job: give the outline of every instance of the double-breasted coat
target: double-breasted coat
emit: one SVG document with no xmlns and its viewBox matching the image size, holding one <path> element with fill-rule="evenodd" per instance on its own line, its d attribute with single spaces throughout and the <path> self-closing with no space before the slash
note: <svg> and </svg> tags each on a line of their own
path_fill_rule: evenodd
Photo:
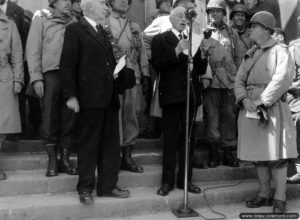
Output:
<svg viewBox="0 0 300 220">
<path fill-rule="evenodd" d="M 264 104 L 268 108 L 268 112 L 270 121 L 268 126 L 265 127 L 258 124 L 258 119 L 246 117 L 247 109 L 241 109 L 239 113 L 238 122 L 238 158 L 242 160 L 251 161 L 269 161 L 297 157 L 296 142 L 296 131 L 288 104 L 282 97 L 288 90 L 292 83 L 294 72 L 294 65 L 290 54 L 286 46 L 276 43 L 274 39 L 270 39 L 261 46 L 261 49 L 256 50 L 253 54 L 247 54 L 242 62 L 237 74 L 235 81 L 235 96 L 240 103 L 243 98 L 248 98 L 252 100 L 260 98 Z M 250 68 L 251 64 L 260 54 L 260 50 L 265 50 L 259 58 L 258 58 L 250 72 L 247 82 L 247 72 Z"/>
<path fill-rule="evenodd" d="M 17 29 L 16 24 L 5 15 L 0 12 L 0 134 L 16 133 L 21 132 L 20 116 L 19 109 L 18 99 L 18 95 L 14 94 L 14 81 L 19 82 L 23 84 L 23 55 L 21 39 Z"/>
</svg>

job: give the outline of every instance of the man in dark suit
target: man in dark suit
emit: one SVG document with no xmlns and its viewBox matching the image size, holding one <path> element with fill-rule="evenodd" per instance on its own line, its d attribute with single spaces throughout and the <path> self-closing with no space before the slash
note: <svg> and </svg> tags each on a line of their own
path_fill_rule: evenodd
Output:
<svg viewBox="0 0 300 220">
<path fill-rule="evenodd" d="M 69 25 L 66 29 L 63 49 L 61 59 L 61 66 L 63 91 L 67 106 L 76 112 L 79 112 L 79 129 L 80 127 L 78 154 L 78 163 L 79 181 L 77 186 L 80 202 L 84 204 L 93 204 L 92 192 L 95 185 L 95 172 L 96 166 L 98 172 L 97 191 L 97 195 L 101 197 L 104 196 L 120 198 L 125 198 L 129 196 L 129 191 L 120 189 L 116 186 L 120 164 L 120 145 L 118 119 L 119 101 L 113 74 L 116 63 L 113 53 L 112 47 L 107 36 L 102 27 L 105 18 L 108 12 L 108 8 L 105 0 L 92 1 L 88 0 L 82 0 L 81 5 L 83 12 L 83 16 L 80 21 Z"/>
<path fill-rule="evenodd" d="M 181 6 L 177 6 L 171 13 L 170 18 L 172 25 L 172 29 L 161 34 L 157 35 L 153 38 L 151 50 L 152 54 L 152 63 L 156 71 L 160 74 L 159 93 L 160 105 L 163 111 L 162 119 L 163 127 L 164 146 L 163 155 L 163 168 L 162 187 L 157 191 L 158 195 L 165 196 L 174 188 L 176 160 L 176 151 L 179 150 L 179 170 L 177 182 L 178 188 L 183 189 L 184 185 L 184 158 L 185 152 L 184 148 L 185 132 L 185 117 L 187 96 L 186 92 L 187 88 L 187 75 L 188 59 L 187 55 L 183 54 L 184 50 L 188 49 L 188 42 L 184 33 L 187 26 L 187 20 L 185 14 L 186 9 Z M 201 94 L 199 78 L 200 74 L 204 74 L 207 66 L 207 60 L 201 58 L 201 53 L 199 48 L 193 59 L 194 67 L 192 73 L 190 116 L 190 121 L 191 125 L 195 117 L 197 106 L 201 105 Z M 192 173 L 192 166 L 189 162 L 188 179 L 188 191 L 194 193 L 200 193 L 201 189 L 191 183 Z M 192 148 L 189 152 L 191 156 Z"/>
</svg>

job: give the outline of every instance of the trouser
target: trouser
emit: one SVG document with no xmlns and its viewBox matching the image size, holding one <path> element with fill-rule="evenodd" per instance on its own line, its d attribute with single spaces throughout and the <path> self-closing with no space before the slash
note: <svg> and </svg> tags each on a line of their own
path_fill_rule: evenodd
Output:
<svg viewBox="0 0 300 220">
<path fill-rule="evenodd" d="M 26 95 L 26 88 L 29 81 L 29 75 L 27 62 L 24 62 L 24 85 L 20 93 L 19 94 L 19 108 L 21 120 L 22 130 L 23 134 L 27 127 L 26 124 L 26 101 L 28 100 L 29 107 L 29 111 L 28 120 L 34 129 L 38 129 L 39 126 L 41 122 L 41 114 L 40 103 L 38 98 Z"/>
<path fill-rule="evenodd" d="M 2 142 L 5 140 L 6 136 L 6 134 L 0 134 L 0 151 L 2 147 Z"/>
<path fill-rule="evenodd" d="M 80 117 L 80 134 L 78 150 L 78 164 L 79 180 L 77 186 L 77 190 L 79 194 L 83 192 L 92 192 L 95 185 L 95 173 L 96 167 L 98 172 L 97 191 L 100 194 L 109 192 L 116 186 L 118 179 L 118 175 L 120 164 L 120 151 L 118 115 L 118 109 L 112 106 L 108 108 L 98 108 L 86 110 L 81 110 L 79 117 Z"/>
<path fill-rule="evenodd" d="M 122 146 L 127 146 L 136 144 L 135 143 L 135 141 L 139 134 L 139 129 L 138 116 L 140 112 L 141 95 L 141 85 L 137 84 L 133 87 L 133 88 L 125 90 L 125 94 L 124 95 L 120 95 L 120 104 L 121 106 L 119 114 L 120 134 L 120 141 Z"/>
<path fill-rule="evenodd" d="M 297 144 L 298 158 L 293 160 L 293 162 L 294 162 L 297 173 L 300 173 L 300 136 L 299 138 L 300 132 L 300 112 L 292 112 L 292 115 L 294 123 L 296 127 L 297 137 Z"/>
<path fill-rule="evenodd" d="M 42 122 L 40 128 L 42 137 L 48 142 L 53 143 L 58 143 L 61 147 L 70 148 L 72 143 L 72 138 L 74 138 L 74 129 L 76 114 L 72 110 L 68 109 L 65 102 L 62 97 L 62 88 L 60 74 L 61 73 L 57 70 L 44 73 L 44 95 L 41 99 Z"/>
<path fill-rule="evenodd" d="M 271 177 L 272 175 L 275 185 L 275 190 L 274 199 L 285 201 L 286 199 L 286 189 L 287 167 L 287 160 L 281 160 L 277 161 L 263 162 L 256 163 L 255 167 L 256 167 L 257 174 L 259 185 L 259 191 L 258 195 L 262 197 L 267 198 L 271 197 L 271 188 L 270 183 Z"/>
<path fill-rule="evenodd" d="M 221 89 L 209 88 L 205 90 L 203 97 L 204 101 L 203 108 L 204 106 L 204 118 L 206 126 L 206 133 L 208 140 L 208 142 L 213 143 L 220 142 L 223 147 L 235 147 L 237 144 L 237 133 L 236 116 L 233 110 L 235 101 L 235 97 L 232 91 L 225 89 Z"/>
<path fill-rule="evenodd" d="M 186 111 L 186 103 L 177 103 L 175 104 L 170 104 L 163 107 L 162 123 L 163 129 L 163 136 L 164 140 L 163 151 L 163 169 L 162 184 L 169 184 L 173 185 L 175 181 L 176 157 L 177 150 L 179 155 L 179 169 L 177 181 L 177 185 L 183 186 L 184 180 L 185 156 L 185 149 Z M 188 182 L 191 182 L 192 176 L 192 160 L 193 144 L 190 145 L 189 157 Z M 190 119 L 192 119 L 194 115 L 196 107 L 191 106 L 190 111 Z M 194 138 L 193 128 L 195 124 L 190 120 L 190 132 L 192 129 L 192 133 L 191 137 Z M 189 143 L 194 143 L 193 139 Z"/>
</svg>

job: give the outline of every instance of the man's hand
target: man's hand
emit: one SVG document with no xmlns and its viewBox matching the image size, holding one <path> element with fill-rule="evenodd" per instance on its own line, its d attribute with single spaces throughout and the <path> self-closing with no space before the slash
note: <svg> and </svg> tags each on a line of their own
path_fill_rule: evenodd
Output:
<svg viewBox="0 0 300 220">
<path fill-rule="evenodd" d="M 202 79 L 201 82 L 202 80 L 202 85 L 204 90 L 210 86 L 211 82 L 211 80 L 209 79 Z"/>
<path fill-rule="evenodd" d="M 78 113 L 80 111 L 79 104 L 79 103 L 76 97 L 71 97 L 67 100 L 66 104 L 68 108 L 72 110 L 76 113 Z"/>
<path fill-rule="evenodd" d="M 175 49 L 175 51 L 177 56 L 185 50 L 189 48 L 189 40 L 185 39 L 183 39 L 179 41 Z"/>
<path fill-rule="evenodd" d="M 19 94 L 20 93 L 22 88 L 22 84 L 20 82 L 16 82 L 16 81 L 12 84 L 14 84 L 14 94 Z"/>
<path fill-rule="evenodd" d="M 36 81 L 33 83 L 33 84 L 35 92 L 39 98 L 42 98 L 44 94 L 44 82 L 40 80 Z"/>
<path fill-rule="evenodd" d="M 255 112 L 256 110 L 256 108 L 249 98 L 244 98 L 242 102 L 245 109 L 250 112 Z"/>
<path fill-rule="evenodd" d="M 252 101 L 252 102 L 255 108 L 256 110 L 257 108 L 257 107 L 263 104 L 262 100 L 259 98 L 256 99 Z"/>
<path fill-rule="evenodd" d="M 133 34 L 137 34 L 141 33 L 141 30 L 138 24 L 134 22 L 132 22 L 130 26 L 131 31 Z"/>
</svg>

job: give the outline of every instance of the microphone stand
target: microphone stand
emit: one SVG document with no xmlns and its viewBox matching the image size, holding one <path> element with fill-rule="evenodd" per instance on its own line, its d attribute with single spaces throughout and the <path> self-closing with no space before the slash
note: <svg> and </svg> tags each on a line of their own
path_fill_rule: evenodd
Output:
<svg viewBox="0 0 300 220">
<path fill-rule="evenodd" d="M 196 18 L 187 17 L 189 20 L 190 24 L 189 37 L 188 60 L 187 81 L 187 90 L 186 111 L 186 119 L 185 140 L 185 158 L 184 187 L 183 206 L 178 209 L 176 209 L 172 210 L 173 214 L 179 218 L 196 217 L 200 216 L 199 215 L 199 214 L 188 206 L 188 180 L 189 158 L 190 147 L 189 130 L 189 122 L 190 100 L 190 94 L 191 82 L 192 80 L 191 75 L 193 68 L 192 44 L 192 36 L 193 20 Z"/>
</svg>

